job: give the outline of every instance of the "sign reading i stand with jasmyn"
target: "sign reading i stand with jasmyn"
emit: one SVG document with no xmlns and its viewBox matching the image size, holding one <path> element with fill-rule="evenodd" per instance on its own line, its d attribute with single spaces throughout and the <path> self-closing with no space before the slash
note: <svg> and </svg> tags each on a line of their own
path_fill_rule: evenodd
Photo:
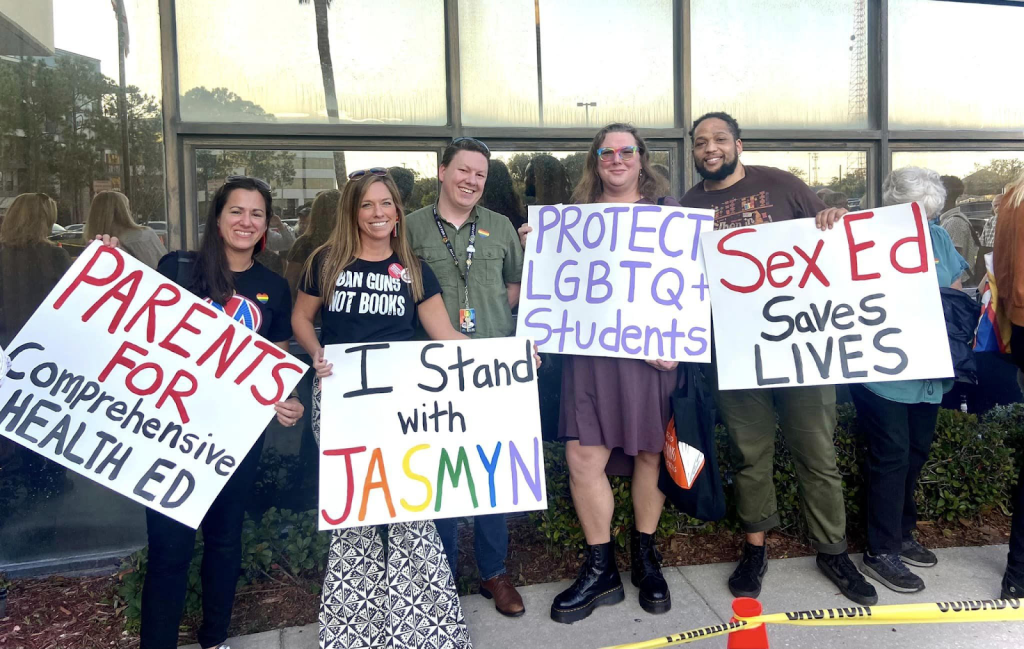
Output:
<svg viewBox="0 0 1024 649">
<path fill-rule="evenodd" d="M 436 342 L 404 342 L 325 346 L 325 358 L 335 366 L 332 375 L 322 380 L 320 432 L 320 529 L 328 529 L 543 509 L 547 507 L 538 397 L 532 342 L 521 337 Z"/>
<path fill-rule="evenodd" d="M 726 390 L 737 389 L 946 378 L 954 375 L 927 220 L 917 203 L 848 214 L 830 230 L 822 233 L 811 218 L 707 233 L 702 236 L 703 250 L 709 273 L 715 317 L 714 330 L 719 387 Z"/>
<path fill-rule="evenodd" d="M 674 206 L 641 204 L 587 204 L 579 205 L 529 206 L 529 224 L 534 228 L 527 241 L 523 285 L 520 297 L 517 335 L 536 339 L 541 352 L 594 356 L 710 362 L 710 299 L 702 257 L 699 253 L 700 235 L 713 229 L 713 211 Z"/>
<path fill-rule="evenodd" d="M 127 254 L 95 242 L 83 252 L 7 348 L 12 364 L 0 386 L 0 435 L 194 529 L 275 413 L 273 404 L 287 397 L 307 367 L 236 320 L 241 319 L 258 329 L 261 312 L 256 304 L 237 294 L 225 310 L 203 301 Z"/>
</svg>

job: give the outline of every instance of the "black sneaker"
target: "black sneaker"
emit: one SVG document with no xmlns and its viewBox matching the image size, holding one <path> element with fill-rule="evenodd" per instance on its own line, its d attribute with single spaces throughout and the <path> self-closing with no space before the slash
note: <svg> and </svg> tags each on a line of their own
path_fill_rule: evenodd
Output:
<svg viewBox="0 0 1024 649">
<path fill-rule="evenodd" d="M 864 572 L 890 589 L 897 592 L 906 593 L 919 592 L 925 588 L 923 580 L 908 569 L 897 554 L 886 554 L 872 555 L 866 552 L 863 559 L 864 567 Z"/>
<path fill-rule="evenodd" d="M 907 564 L 918 567 L 934 567 L 937 563 L 937 556 L 914 539 L 903 541 L 899 555 L 900 559 Z"/>
<path fill-rule="evenodd" d="M 1008 569 L 1004 575 L 1001 585 L 1001 599 L 1019 599 L 1024 598 L 1024 580 L 1012 575 Z"/>
<path fill-rule="evenodd" d="M 848 599 L 862 605 L 869 606 L 877 604 L 877 593 L 874 587 L 866 581 L 863 575 L 859 572 L 846 552 L 834 555 L 819 553 L 816 558 L 817 566 L 840 590 Z"/>
<path fill-rule="evenodd" d="M 760 593 L 763 578 L 767 570 L 766 546 L 756 546 L 745 542 L 742 556 L 736 568 L 728 580 L 729 591 L 736 597 L 744 597 L 757 598 Z"/>
</svg>

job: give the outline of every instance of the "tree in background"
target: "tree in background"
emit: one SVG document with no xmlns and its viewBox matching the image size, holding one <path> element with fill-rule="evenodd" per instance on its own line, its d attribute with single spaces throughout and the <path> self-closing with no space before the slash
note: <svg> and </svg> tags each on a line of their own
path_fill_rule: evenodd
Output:
<svg viewBox="0 0 1024 649">
<path fill-rule="evenodd" d="M 326 110 L 330 123 L 336 123 L 339 119 L 339 112 L 337 96 L 334 80 L 333 64 L 330 46 L 328 13 L 332 0 L 312 0 L 314 7 L 318 49 L 325 95 Z M 342 188 L 347 181 L 347 170 L 344 152 L 336 150 L 333 154 L 335 165 L 335 172 L 338 189 Z M 299 0 L 299 4 L 309 4 L 310 0 Z"/>
<path fill-rule="evenodd" d="M 965 196 L 991 196 L 1002 193 L 1005 185 L 1018 177 L 1024 170 L 1024 160 L 1017 158 L 1010 159 L 996 159 L 986 165 L 975 163 L 975 171 L 963 179 L 965 188 Z"/>
</svg>

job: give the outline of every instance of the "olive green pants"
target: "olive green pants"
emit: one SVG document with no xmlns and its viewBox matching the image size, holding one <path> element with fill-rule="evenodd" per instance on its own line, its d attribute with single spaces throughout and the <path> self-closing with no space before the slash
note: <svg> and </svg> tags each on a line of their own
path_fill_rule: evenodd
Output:
<svg viewBox="0 0 1024 649">
<path fill-rule="evenodd" d="M 841 477 L 837 468 L 834 435 L 836 421 L 835 386 L 813 386 L 721 391 L 716 386 L 715 395 L 720 415 L 728 431 L 736 474 L 736 490 L 738 514 L 745 532 L 752 533 L 765 531 L 779 525 L 779 519 L 773 476 L 773 464 L 777 416 L 787 446 L 792 454 L 810 538 L 816 550 L 826 554 L 839 554 L 846 551 L 846 519 Z"/>
</svg>

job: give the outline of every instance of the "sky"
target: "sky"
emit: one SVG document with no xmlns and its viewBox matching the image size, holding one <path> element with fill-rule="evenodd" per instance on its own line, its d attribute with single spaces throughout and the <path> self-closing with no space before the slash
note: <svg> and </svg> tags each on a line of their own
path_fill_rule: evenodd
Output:
<svg viewBox="0 0 1024 649">
<path fill-rule="evenodd" d="M 544 97 L 544 126 L 586 125 L 627 118 L 644 127 L 672 125 L 672 0 L 540 0 L 542 90 L 537 83 L 537 27 L 533 0 L 476 0 L 460 3 L 460 41 L 464 123 L 471 125 L 539 125 L 538 94 Z M 851 95 L 851 43 L 857 6 L 867 0 L 691 0 L 693 113 L 709 109 L 730 109 L 746 128 L 813 125 L 823 128 L 861 127 L 865 119 Z M 1024 84 L 1019 82 L 1017 41 L 1024 30 L 1024 9 L 926 0 L 890 0 L 890 119 L 893 128 L 1024 128 Z M 225 87 L 276 115 L 280 121 L 324 121 L 326 113 L 312 4 L 300 5 L 297 0 L 176 0 L 180 89 Z M 373 2 L 334 1 L 329 12 L 331 47 L 342 117 L 354 122 L 442 124 L 446 121 L 443 0 L 385 0 Z M 105 75 L 117 78 L 116 26 L 109 0 L 54 0 L 56 47 L 101 59 Z M 131 51 L 127 60 L 127 81 L 156 96 L 161 91 L 157 0 L 125 0 L 130 23 Z"/>
</svg>

